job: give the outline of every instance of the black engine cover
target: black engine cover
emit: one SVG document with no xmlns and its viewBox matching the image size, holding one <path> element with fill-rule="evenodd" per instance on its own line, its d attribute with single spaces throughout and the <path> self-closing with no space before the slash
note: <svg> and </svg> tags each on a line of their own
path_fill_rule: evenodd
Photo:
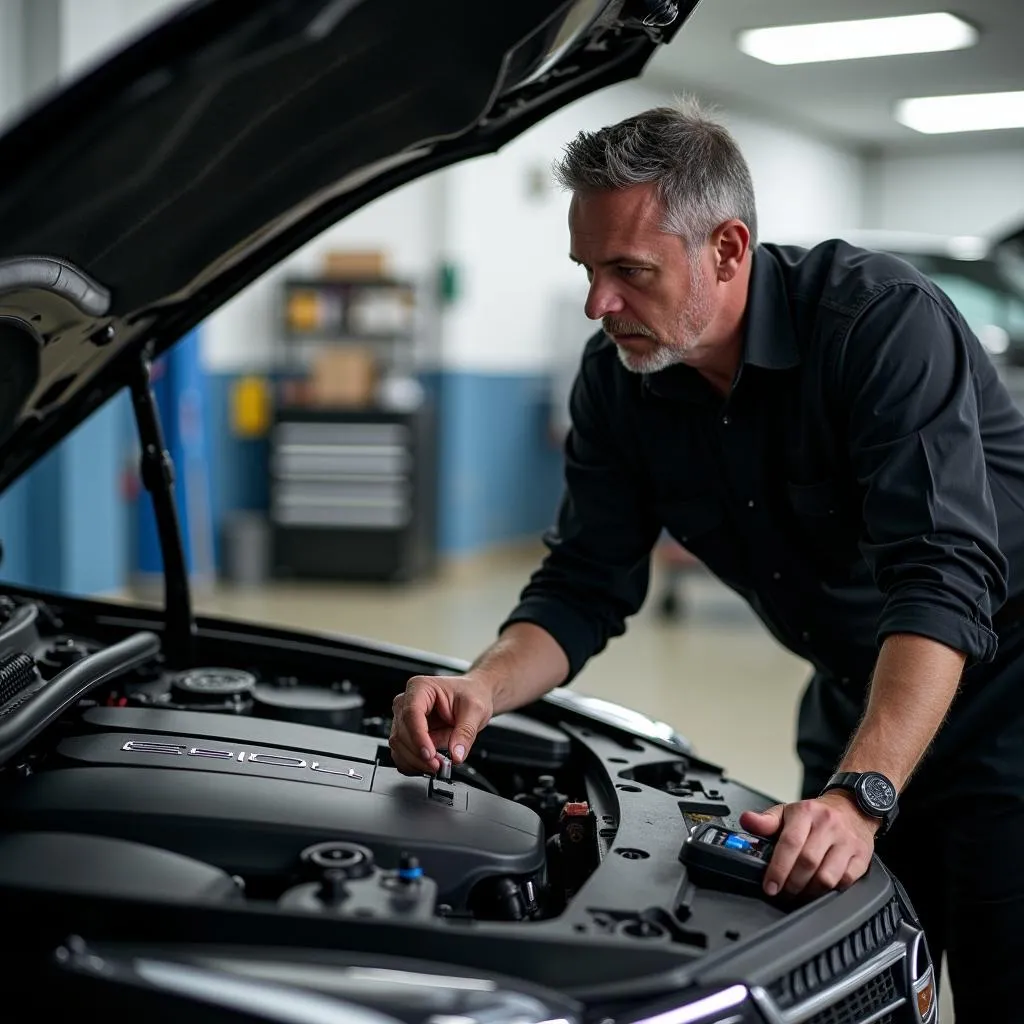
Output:
<svg viewBox="0 0 1024 1024">
<path fill-rule="evenodd" d="M 463 908 L 475 883 L 493 875 L 536 875 L 545 865 L 544 832 L 540 818 L 527 807 L 456 783 L 451 803 L 431 797 L 427 777 L 408 777 L 376 763 L 376 743 L 364 736 L 305 726 L 202 713 L 106 708 L 90 712 L 86 719 L 105 730 L 69 737 L 60 743 L 52 768 L 13 783 L 0 793 L 0 815 L 7 828 L 74 831 L 131 840 L 183 854 L 244 877 L 291 877 L 299 868 L 299 853 L 311 843 L 343 839 L 369 846 L 382 868 L 395 867 L 403 850 L 418 857 L 426 874 L 436 881 L 441 901 Z"/>
</svg>

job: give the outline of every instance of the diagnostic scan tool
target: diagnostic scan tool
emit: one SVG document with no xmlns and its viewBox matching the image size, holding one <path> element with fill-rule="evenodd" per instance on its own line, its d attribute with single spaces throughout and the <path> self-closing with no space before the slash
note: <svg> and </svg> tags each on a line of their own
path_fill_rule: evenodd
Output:
<svg viewBox="0 0 1024 1024">
<path fill-rule="evenodd" d="M 764 895 L 762 887 L 764 874 L 774 849 L 774 843 L 770 840 L 747 833 L 726 828 L 714 822 L 707 822 L 698 826 L 683 844 L 679 857 L 686 866 L 690 877 L 696 884 L 750 896 Z"/>
</svg>

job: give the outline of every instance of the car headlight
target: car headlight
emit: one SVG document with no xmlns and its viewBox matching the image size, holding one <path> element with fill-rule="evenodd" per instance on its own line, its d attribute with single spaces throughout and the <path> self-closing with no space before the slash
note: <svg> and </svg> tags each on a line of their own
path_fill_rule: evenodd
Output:
<svg viewBox="0 0 1024 1024">
<path fill-rule="evenodd" d="M 754 1024 L 762 1019 L 757 1013 L 749 991 L 745 985 L 735 984 L 723 988 L 690 990 L 675 997 L 635 1013 L 628 1018 L 628 1024 Z"/>
</svg>

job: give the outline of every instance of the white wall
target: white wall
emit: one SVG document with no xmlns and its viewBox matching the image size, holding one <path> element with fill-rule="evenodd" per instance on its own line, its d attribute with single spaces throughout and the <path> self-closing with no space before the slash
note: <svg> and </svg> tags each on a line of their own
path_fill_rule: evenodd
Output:
<svg viewBox="0 0 1024 1024">
<path fill-rule="evenodd" d="M 22 59 L 23 37 L 21 0 L 0 0 L 0 125 L 17 109 L 21 101 L 23 77 Z"/>
<path fill-rule="evenodd" d="M 61 19 L 61 75 L 65 78 L 87 70 L 92 63 L 105 57 L 108 51 L 117 48 L 130 38 L 145 30 L 149 22 L 160 18 L 176 7 L 181 6 L 182 0 L 62 0 Z"/>
<path fill-rule="evenodd" d="M 322 271 L 322 258 L 328 249 L 383 249 L 393 274 L 419 283 L 427 313 L 424 330 L 436 333 L 436 325 L 430 315 L 431 286 L 441 261 L 446 190 L 442 172 L 413 182 L 371 204 L 325 232 L 244 290 L 204 323 L 202 335 L 202 357 L 207 369 L 222 372 L 267 370 L 271 367 L 280 335 L 282 316 L 279 303 L 280 281 L 287 276 L 315 276 Z"/>
<path fill-rule="evenodd" d="M 750 165 L 757 199 L 760 239 L 767 241 L 789 234 L 807 234 L 840 232 L 861 226 L 864 215 L 864 161 L 859 155 L 787 128 L 742 116 L 725 114 L 723 119 L 736 138 Z"/>
<path fill-rule="evenodd" d="M 581 340 L 594 330 L 581 315 L 587 285 L 582 271 L 568 261 L 567 196 L 553 187 L 540 197 L 527 194 L 529 173 L 546 171 L 575 132 L 595 129 L 672 98 L 638 83 L 624 83 L 575 103 L 532 129 L 500 153 L 452 169 L 447 248 L 463 275 L 463 298 L 444 318 L 444 360 L 449 368 L 483 372 L 530 372 L 548 368 L 553 354 L 564 347 L 566 339 L 554 336 L 556 317 L 563 323 L 565 303 L 577 301 Z M 733 131 L 750 164 L 758 201 L 761 238 L 769 240 L 773 232 L 803 233 L 840 231 L 861 225 L 863 213 L 863 163 L 858 156 L 784 128 L 719 111 L 719 115 Z"/>
<path fill-rule="evenodd" d="M 873 159 L 868 162 L 866 206 L 868 228 L 962 235 L 985 235 L 1018 225 L 1024 218 L 1024 148 L 935 156 L 895 156 Z"/>
</svg>

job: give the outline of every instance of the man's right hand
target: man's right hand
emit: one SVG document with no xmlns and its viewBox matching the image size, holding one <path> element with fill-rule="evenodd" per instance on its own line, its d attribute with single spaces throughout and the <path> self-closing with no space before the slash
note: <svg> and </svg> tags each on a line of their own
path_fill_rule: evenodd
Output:
<svg viewBox="0 0 1024 1024">
<path fill-rule="evenodd" d="M 486 681 L 470 672 L 463 676 L 417 676 L 410 679 L 404 692 L 395 697 L 393 704 L 393 721 L 389 744 L 396 767 L 403 772 L 413 774 L 438 771 L 440 764 L 436 749 L 446 748 L 455 764 L 464 763 L 477 736 L 494 714 L 493 689 Z"/>
</svg>

